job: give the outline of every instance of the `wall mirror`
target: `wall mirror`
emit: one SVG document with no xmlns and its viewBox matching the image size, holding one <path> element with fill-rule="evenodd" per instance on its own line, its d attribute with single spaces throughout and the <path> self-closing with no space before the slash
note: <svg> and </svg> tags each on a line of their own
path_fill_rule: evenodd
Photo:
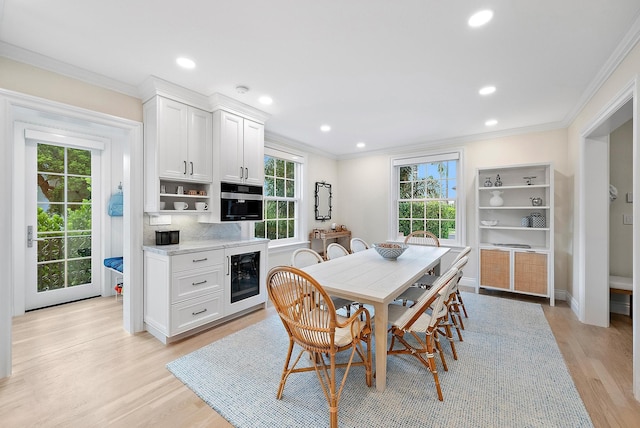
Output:
<svg viewBox="0 0 640 428">
<path fill-rule="evenodd" d="M 332 203 L 332 197 L 331 184 L 324 182 L 315 182 L 315 219 L 323 221 L 331 219 Z"/>
</svg>

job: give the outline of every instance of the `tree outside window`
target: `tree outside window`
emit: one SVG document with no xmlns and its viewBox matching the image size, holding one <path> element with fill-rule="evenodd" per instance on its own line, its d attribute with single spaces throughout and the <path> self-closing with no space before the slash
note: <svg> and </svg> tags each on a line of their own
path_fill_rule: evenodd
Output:
<svg viewBox="0 0 640 428">
<path fill-rule="evenodd" d="M 398 176 L 398 211 L 397 226 L 398 232 L 406 236 L 415 231 L 422 230 L 430 231 L 440 239 L 455 239 L 456 227 L 457 187 L 457 176 L 458 160 L 444 160 L 440 161 L 402 165 L 397 168 Z"/>
<path fill-rule="evenodd" d="M 297 223 L 297 206 L 298 202 L 297 175 L 298 164 L 292 161 L 268 155 L 264 156 L 265 179 L 263 192 L 264 202 L 264 221 L 255 223 L 255 237 L 277 240 L 291 239 L 296 237 Z"/>
</svg>

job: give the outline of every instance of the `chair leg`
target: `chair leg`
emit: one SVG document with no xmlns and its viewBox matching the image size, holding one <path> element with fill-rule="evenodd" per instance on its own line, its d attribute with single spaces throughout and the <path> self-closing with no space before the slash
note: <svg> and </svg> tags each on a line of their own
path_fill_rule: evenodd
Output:
<svg viewBox="0 0 640 428">
<path fill-rule="evenodd" d="M 460 325 L 462 324 L 462 320 L 459 311 L 457 308 L 455 304 L 452 305 L 452 309 L 449 313 L 449 316 L 452 324 L 456 330 L 458 335 L 459 341 L 463 341 L 463 338 L 462 338 Z"/>
<path fill-rule="evenodd" d="M 463 311 L 466 318 L 468 318 L 468 314 L 467 313 L 466 308 L 462 299 L 461 294 L 459 290 L 456 291 L 456 296 L 458 303 L 459 306 L 461 306 Z"/>
<path fill-rule="evenodd" d="M 294 346 L 294 342 L 290 339 L 289 347 L 287 356 L 285 360 L 284 368 L 282 374 L 277 394 L 277 399 L 281 399 L 287 378 L 291 371 L 295 365 L 295 363 L 293 367 L 289 368 L 289 364 L 291 359 L 292 353 Z"/>
<path fill-rule="evenodd" d="M 432 337 L 435 343 L 435 348 L 438 352 L 443 366 L 444 371 L 448 371 L 448 367 L 445 358 L 439 338 L 437 329 L 432 332 L 431 338 Z"/>
<path fill-rule="evenodd" d="M 433 376 L 438 396 L 439 401 L 443 401 L 443 396 L 436 367 L 434 355 L 434 336 L 430 334 L 426 334 L 427 360 L 429 365 L 429 369 Z"/>
</svg>

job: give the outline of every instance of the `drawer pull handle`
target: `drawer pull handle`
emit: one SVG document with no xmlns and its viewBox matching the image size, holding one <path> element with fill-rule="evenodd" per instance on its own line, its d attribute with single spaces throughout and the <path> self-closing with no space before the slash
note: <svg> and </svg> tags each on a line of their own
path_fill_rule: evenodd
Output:
<svg viewBox="0 0 640 428">
<path fill-rule="evenodd" d="M 206 258 L 198 259 L 193 259 L 192 262 L 195 263 L 199 262 L 206 261 L 209 259 L 205 257 Z"/>
<path fill-rule="evenodd" d="M 195 316 L 206 312 L 207 310 L 206 308 L 198 312 L 193 312 L 192 315 Z"/>
<path fill-rule="evenodd" d="M 202 280 L 204 281 L 196 282 L 192 283 L 192 287 L 193 286 L 201 285 L 207 283 L 207 280 Z"/>
</svg>

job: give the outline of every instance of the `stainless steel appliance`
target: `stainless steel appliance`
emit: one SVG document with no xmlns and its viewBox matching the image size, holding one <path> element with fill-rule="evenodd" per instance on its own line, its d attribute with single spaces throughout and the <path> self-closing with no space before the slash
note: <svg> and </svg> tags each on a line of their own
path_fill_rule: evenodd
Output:
<svg viewBox="0 0 640 428">
<path fill-rule="evenodd" d="M 222 182 L 221 187 L 220 221 L 261 221 L 263 217 L 263 190 L 261 186 L 256 186 L 227 183 Z"/>
<path fill-rule="evenodd" d="M 226 313 L 238 313 L 243 310 L 251 308 L 257 305 L 262 304 L 266 301 L 266 290 L 265 285 L 267 261 L 266 260 L 266 245 L 263 243 L 225 249 L 225 253 L 227 258 L 226 277 L 226 286 L 225 297 Z"/>
</svg>

